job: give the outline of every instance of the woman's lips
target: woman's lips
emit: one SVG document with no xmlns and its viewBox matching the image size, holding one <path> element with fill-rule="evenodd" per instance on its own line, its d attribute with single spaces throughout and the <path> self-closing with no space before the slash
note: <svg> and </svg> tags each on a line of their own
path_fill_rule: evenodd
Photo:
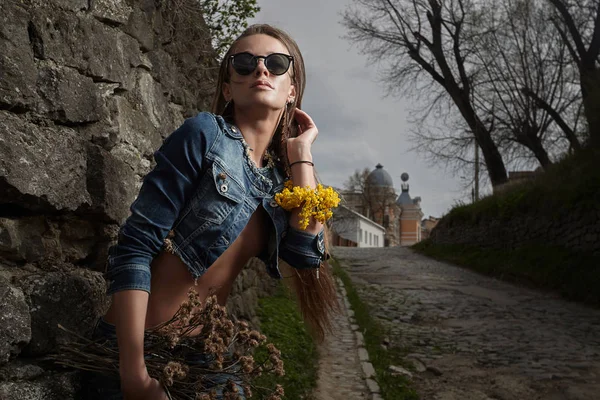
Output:
<svg viewBox="0 0 600 400">
<path fill-rule="evenodd" d="M 269 89 L 273 89 L 273 87 L 269 82 L 265 81 L 255 81 L 251 86 L 251 88 L 258 88 Z"/>
</svg>

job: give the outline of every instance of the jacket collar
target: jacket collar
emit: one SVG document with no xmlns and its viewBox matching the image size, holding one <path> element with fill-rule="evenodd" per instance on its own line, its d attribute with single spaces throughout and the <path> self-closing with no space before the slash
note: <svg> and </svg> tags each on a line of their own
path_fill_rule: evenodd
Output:
<svg viewBox="0 0 600 400">
<path fill-rule="evenodd" d="M 220 115 L 216 115 L 216 118 L 219 124 L 223 130 L 226 134 L 228 136 L 234 139 L 240 140 L 244 138 L 243 137 L 241 133 L 237 127 L 235 125 L 228 122 Z"/>
</svg>

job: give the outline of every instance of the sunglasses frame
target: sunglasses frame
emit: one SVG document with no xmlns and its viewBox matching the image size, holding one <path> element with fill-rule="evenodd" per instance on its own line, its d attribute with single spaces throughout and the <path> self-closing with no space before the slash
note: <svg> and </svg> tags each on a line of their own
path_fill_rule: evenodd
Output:
<svg viewBox="0 0 600 400">
<path fill-rule="evenodd" d="M 247 76 L 251 74 L 255 71 L 258 66 L 258 60 L 263 58 L 263 62 L 268 71 L 272 74 L 278 76 L 284 75 L 285 73 L 289 71 L 290 67 L 294 61 L 294 57 L 290 55 L 283 53 L 272 53 L 266 56 L 255 55 L 249 52 L 242 52 L 233 54 L 228 57 L 229 62 L 236 73 L 243 76 Z M 252 58 L 252 62 L 255 64 L 253 69 L 249 73 L 245 74 L 240 73 L 235 67 L 233 61 L 234 57 L 242 54 L 249 54 Z M 271 57 L 276 55 L 279 56 L 283 56 L 288 59 L 288 65 L 285 71 L 279 74 L 273 72 L 269 67 L 267 61 Z"/>
</svg>

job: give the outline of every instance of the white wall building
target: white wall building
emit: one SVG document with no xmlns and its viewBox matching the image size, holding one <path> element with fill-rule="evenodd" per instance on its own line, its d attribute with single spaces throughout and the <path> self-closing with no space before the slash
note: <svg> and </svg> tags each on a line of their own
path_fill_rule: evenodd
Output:
<svg viewBox="0 0 600 400">
<path fill-rule="evenodd" d="M 332 223 L 332 228 L 333 232 L 342 238 L 356 243 L 358 247 L 384 247 L 385 228 L 366 217 L 342 205 L 340 205 L 335 211 Z M 333 245 L 336 245 L 335 240 Z"/>
</svg>

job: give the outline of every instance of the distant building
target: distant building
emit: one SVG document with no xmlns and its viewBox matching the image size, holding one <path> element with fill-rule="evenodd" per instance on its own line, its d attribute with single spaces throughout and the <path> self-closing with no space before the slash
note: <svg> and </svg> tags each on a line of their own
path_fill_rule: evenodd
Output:
<svg viewBox="0 0 600 400">
<path fill-rule="evenodd" d="M 399 226 L 400 238 L 400 245 L 405 246 L 410 246 L 422 240 L 421 233 L 421 219 L 424 217 L 420 206 L 421 198 L 416 196 L 413 200 L 409 193 L 409 183 L 408 185 L 409 176 L 406 172 L 400 176 L 403 182 L 401 186 L 402 191 L 396 203 L 400 210 L 400 222 Z"/>
<path fill-rule="evenodd" d="M 392 177 L 379 163 L 374 170 L 368 175 L 362 191 L 340 191 L 344 204 L 348 210 L 357 213 L 373 222 L 378 226 L 384 229 L 384 237 L 381 246 L 396 246 L 401 245 L 406 246 L 411 245 L 421 240 L 421 220 L 423 216 L 420 205 L 421 198 L 416 196 L 413 200 L 409 195 L 408 174 L 402 174 L 402 193 L 397 196 Z M 336 212 L 334 216 L 334 231 L 335 227 Z"/>
<path fill-rule="evenodd" d="M 439 218 L 438 218 L 430 216 L 426 219 L 421 220 L 421 240 L 425 240 L 426 239 L 430 236 L 431 232 L 435 227 L 439 221 Z"/>
<path fill-rule="evenodd" d="M 341 205 L 335 211 L 335 216 L 332 223 L 332 234 L 330 240 L 330 244 L 336 246 L 359 247 L 384 247 L 385 228 L 366 217 L 356 212 L 345 206 Z"/>
</svg>

